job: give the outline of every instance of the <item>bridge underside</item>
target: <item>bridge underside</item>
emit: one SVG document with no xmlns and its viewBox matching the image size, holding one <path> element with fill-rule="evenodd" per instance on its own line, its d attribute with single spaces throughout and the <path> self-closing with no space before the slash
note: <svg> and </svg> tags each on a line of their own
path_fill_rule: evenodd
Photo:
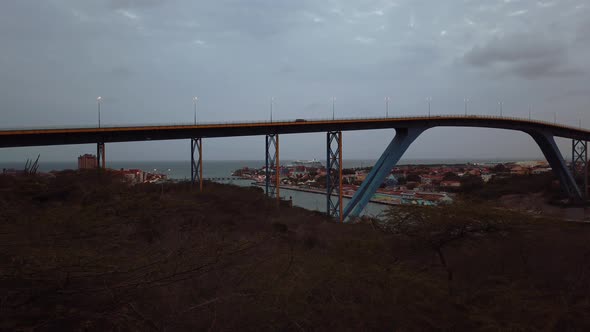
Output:
<svg viewBox="0 0 590 332">
<path fill-rule="evenodd" d="M 348 218 L 355 218 L 359 216 L 390 172 L 394 168 L 410 145 L 429 127 L 412 127 L 408 128 L 396 128 L 396 135 L 383 153 L 344 210 L 342 217 L 345 221 Z M 574 176 L 568 167 L 556 143 L 553 135 L 547 132 L 539 130 L 526 131 L 534 140 L 538 145 L 559 181 L 562 190 L 573 202 L 582 202 L 585 198 L 584 192 L 577 186 Z M 586 162 L 583 167 L 587 173 Z M 582 153 L 586 153 L 585 144 Z"/>
</svg>

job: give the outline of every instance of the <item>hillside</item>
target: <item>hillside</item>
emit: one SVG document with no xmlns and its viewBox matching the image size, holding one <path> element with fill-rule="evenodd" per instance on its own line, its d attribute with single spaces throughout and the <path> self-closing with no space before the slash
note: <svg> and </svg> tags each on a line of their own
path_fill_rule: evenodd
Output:
<svg viewBox="0 0 590 332">
<path fill-rule="evenodd" d="M 200 330 L 282 331 L 335 330 L 539 330 L 590 330 L 590 224 L 537 219 L 484 206 L 456 206 L 420 209 L 404 208 L 389 212 L 388 221 L 369 221 L 353 224 L 340 224 L 326 220 L 323 215 L 298 208 L 278 207 L 259 190 L 207 183 L 203 194 L 192 190 L 189 184 L 128 185 L 120 177 L 107 173 L 87 173 L 63 172 L 52 178 L 0 176 L 0 330 L 62 331 L 67 330 L 107 331 L 112 330 L 153 331 Z"/>
</svg>

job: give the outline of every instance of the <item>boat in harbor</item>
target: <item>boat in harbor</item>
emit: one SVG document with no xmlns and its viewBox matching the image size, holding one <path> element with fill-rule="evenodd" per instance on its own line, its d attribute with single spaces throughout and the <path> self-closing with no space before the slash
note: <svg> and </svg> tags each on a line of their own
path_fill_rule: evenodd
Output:
<svg viewBox="0 0 590 332">
<path fill-rule="evenodd" d="M 307 168 L 323 168 L 324 166 L 321 162 L 314 158 L 315 159 L 309 160 L 296 160 L 291 162 L 287 167 L 292 167 L 303 166 Z"/>
</svg>

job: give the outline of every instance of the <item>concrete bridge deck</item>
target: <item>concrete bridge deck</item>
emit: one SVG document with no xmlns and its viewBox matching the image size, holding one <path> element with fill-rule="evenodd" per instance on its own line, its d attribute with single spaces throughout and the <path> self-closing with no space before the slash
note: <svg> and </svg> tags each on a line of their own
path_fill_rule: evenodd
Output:
<svg viewBox="0 0 590 332">
<path fill-rule="evenodd" d="M 304 133 L 315 132 L 342 131 L 417 127 L 422 128 L 445 127 L 479 127 L 505 129 L 521 131 L 543 131 L 553 136 L 590 141 L 590 130 L 548 122 L 521 118 L 473 115 L 437 115 L 430 116 L 395 117 L 383 118 L 352 118 L 348 119 L 291 121 L 276 121 L 220 123 L 179 124 L 161 125 L 124 126 L 60 128 L 0 129 L 0 147 L 11 147 L 53 145 L 82 144 L 101 142 L 107 143 L 137 141 L 186 139 L 197 137 L 205 138 L 212 137 L 257 136 L 255 135 Z"/>
</svg>

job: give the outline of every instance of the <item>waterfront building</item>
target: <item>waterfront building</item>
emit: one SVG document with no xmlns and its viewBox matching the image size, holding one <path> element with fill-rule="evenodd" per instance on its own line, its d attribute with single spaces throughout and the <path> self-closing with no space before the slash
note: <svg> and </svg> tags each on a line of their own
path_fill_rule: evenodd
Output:
<svg viewBox="0 0 590 332">
<path fill-rule="evenodd" d="M 78 157 L 78 169 L 92 169 L 97 168 L 97 159 L 95 155 L 89 154 L 85 154 Z"/>
<path fill-rule="evenodd" d="M 541 174 L 551 172 L 552 169 L 549 167 L 547 168 L 536 168 L 532 170 L 532 174 Z"/>
<path fill-rule="evenodd" d="M 122 168 L 119 172 L 127 178 L 132 184 L 142 183 L 146 182 L 147 178 L 146 173 L 139 169 L 130 169 L 126 170 Z"/>
</svg>

